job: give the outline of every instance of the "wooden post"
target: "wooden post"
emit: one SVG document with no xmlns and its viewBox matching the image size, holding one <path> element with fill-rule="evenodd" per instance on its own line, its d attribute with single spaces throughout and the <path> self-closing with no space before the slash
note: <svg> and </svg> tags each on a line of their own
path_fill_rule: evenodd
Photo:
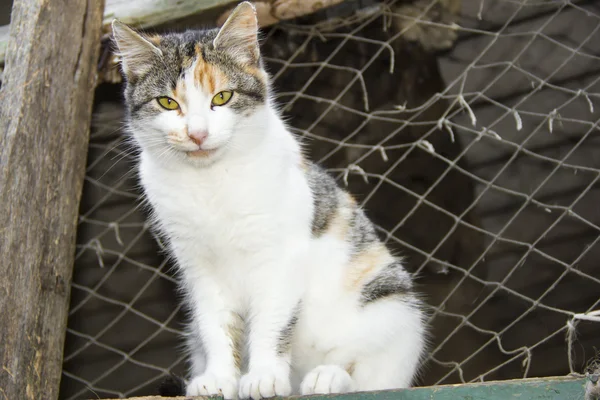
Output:
<svg viewBox="0 0 600 400">
<path fill-rule="evenodd" d="M 95 82 L 104 0 L 39 1 L 35 0 L 19 0 L 14 3 L 2 88 L 0 94 L 0 399 L 56 399 L 58 395 L 75 247 L 75 237 L 79 202 L 84 178 L 91 111 Z"/>
</svg>

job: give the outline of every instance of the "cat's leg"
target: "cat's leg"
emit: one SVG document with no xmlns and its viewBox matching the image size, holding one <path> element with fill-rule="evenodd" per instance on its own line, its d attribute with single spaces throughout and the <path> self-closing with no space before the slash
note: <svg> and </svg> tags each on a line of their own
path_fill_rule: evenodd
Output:
<svg viewBox="0 0 600 400">
<path fill-rule="evenodd" d="M 193 290 L 187 290 L 192 313 L 192 321 L 189 327 L 190 331 L 187 342 L 192 366 L 192 377 L 188 384 L 186 392 L 186 396 L 207 395 L 223 395 L 225 399 L 233 399 L 237 397 L 241 363 L 242 321 L 239 315 L 233 312 L 234 308 L 230 302 L 229 296 L 224 295 L 220 290 L 218 283 L 205 277 L 200 282 L 188 280 L 192 284 Z"/>
<path fill-rule="evenodd" d="M 384 348 L 377 346 L 371 353 L 367 351 L 357 358 L 352 367 L 351 375 L 356 385 L 356 390 L 361 391 L 407 388 L 411 386 L 417 374 L 420 362 L 424 352 L 425 344 L 425 330 L 421 306 L 415 301 L 403 303 L 394 299 L 390 299 L 378 304 L 370 304 L 374 308 L 370 312 L 375 315 L 366 318 L 368 323 L 383 323 L 382 319 L 397 319 L 392 323 L 382 329 L 391 329 L 380 334 L 380 339 L 386 344 Z"/>
<path fill-rule="evenodd" d="M 375 275 L 359 281 L 360 296 L 354 308 L 355 320 L 357 327 L 355 339 L 364 344 L 352 366 L 351 375 L 356 384 L 356 391 L 378 390 L 409 387 L 416 376 L 426 343 L 426 335 L 424 306 L 414 291 L 410 276 L 396 258 L 381 263 L 382 267 Z"/>
<path fill-rule="evenodd" d="M 403 388 L 409 387 L 415 377 L 425 344 L 425 332 L 421 307 L 417 300 L 408 295 L 405 299 L 390 297 L 363 304 L 345 316 L 353 322 L 337 333 L 340 346 L 334 349 L 325 357 L 323 365 L 318 366 L 306 374 L 300 388 L 302 395 L 336 393 Z"/>
<path fill-rule="evenodd" d="M 290 373 L 291 349 L 291 337 L 295 327 L 299 304 L 299 297 L 293 287 L 288 284 L 289 280 L 281 277 L 271 276 L 269 285 L 263 285 L 259 294 L 253 301 L 251 315 L 248 321 L 248 328 L 249 358 L 248 373 L 240 379 L 239 398 L 251 398 L 255 400 L 276 396 L 287 396 L 291 394 Z"/>
</svg>

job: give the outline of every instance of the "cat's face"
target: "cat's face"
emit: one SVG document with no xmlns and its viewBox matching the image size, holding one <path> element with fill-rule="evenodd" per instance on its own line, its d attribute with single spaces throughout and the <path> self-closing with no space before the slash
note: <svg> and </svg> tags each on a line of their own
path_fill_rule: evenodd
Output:
<svg viewBox="0 0 600 400">
<path fill-rule="evenodd" d="M 200 165 L 210 164 L 231 147 L 247 145 L 252 139 L 252 133 L 260 130 L 260 112 L 267 102 L 267 76 L 261 65 L 257 37 L 257 22 L 254 8 L 246 1 L 237 7 L 220 30 L 197 31 L 148 37 L 139 35 L 118 21 L 113 23 L 114 36 L 120 52 L 123 70 L 127 79 L 126 100 L 128 104 L 130 128 L 139 145 L 146 150 L 167 158 L 178 157 Z"/>
</svg>

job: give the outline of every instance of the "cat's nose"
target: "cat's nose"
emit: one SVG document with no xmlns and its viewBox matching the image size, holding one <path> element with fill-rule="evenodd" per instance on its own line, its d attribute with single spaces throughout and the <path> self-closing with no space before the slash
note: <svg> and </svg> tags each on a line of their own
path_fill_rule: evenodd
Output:
<svg viewBox="0 0 600 400">
<path fill-rule="evenodd" d="M 199 130 L 197 131 L 192 131 L 188 132 L 188 135 L 191 140 L 195 143 L 200 146 L 206 139 L 208 135 L 208 131 L 204 130 Z"/>
</svg>

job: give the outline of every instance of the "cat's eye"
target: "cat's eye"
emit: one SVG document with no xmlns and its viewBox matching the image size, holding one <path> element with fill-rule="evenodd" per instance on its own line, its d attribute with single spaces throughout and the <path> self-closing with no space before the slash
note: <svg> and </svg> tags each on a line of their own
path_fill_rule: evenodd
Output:
<svg viewBox="0 0 600 400">
<path fill-rule="evenodd" d="M 222 106 L 228 103 L 230 100 L 233 94 L 233 92 L 229 91 L 221 91 L 214 96 L 212 100 L 212 105 L 215 106 Z"/>
<path fill-rule="evenodd" d="M 165 96 L 163 97 L 159 97 L 158 96 L 157 101 L 162 108 L 169 110 L 174 110 L 179 109 L 179 105 L 176 101 L 171 98 Z"/>
</svg>

